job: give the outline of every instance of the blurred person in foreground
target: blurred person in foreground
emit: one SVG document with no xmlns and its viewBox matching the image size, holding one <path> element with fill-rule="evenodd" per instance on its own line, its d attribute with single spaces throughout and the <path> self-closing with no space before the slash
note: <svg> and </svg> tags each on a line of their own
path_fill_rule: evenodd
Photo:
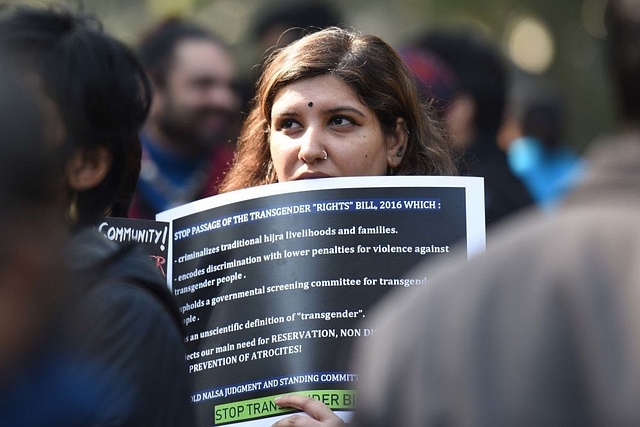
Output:
<svg viewBox="0 0 640 427">
<path fill-rule="evenodd" d="M 98 421 L 93 413 L 100 403 L 96 391 L 100 388 L 98 377 L 91 374 L 91 368 L 81 361 L 70 358 L 60 344 L 62 334 L 60 327 L 62 312 L 69 306 L 65 300 L 72 288 L 64 281 L 60 249 L 66 238 L 64 219 L 60 212 L 62 191 L 53 171 L 57 166 L 51 141 L 47 141 L 43 114 L 33 93 L 28 90 L 25 83 L 9 72 L 11 61 L 0 54 L 0 176 L 0 246 L 2 253 L 0 274 L 0 425 L 10 427 L 37 426 L 79 426 L 92 425 Z"/>
<path fill-rule="evenodd" d="M 102 421 L 96 425 L 124 426 L 189 426 L 193 418 L 189 397 L 191 389 L 184 359 L 184 347 L 179 315 L 164 280 L 146 254 L 136 245 L 122 249 L 116 243 L 108 240 L 93 226 L 121 200 L 131 174 L 136 169 L 135 154 L 140 152 L 137 136 L 147 114 L 150 101 L 149 83 L 134 54 L 120 42 L 103 32 L 98 20 L 62 9 L 18 7 L 5 10 L 0 19 L 0 49 L 33 87 L 45 108 L 47 131 L 61 164 L 53 180 L 60 183 L 63 201 L 59 211 L 71 236 L 65 246 L 54 254 L 63 253 L 73 289 L 65 298 L 73 309 L 67 311 L 69 348 L 90 361 L 109 377 L 110 385 L 99 393 L 100 406 L 93 412 Z M 48 180 L 48 176 L 36 175 L 39 179 Z"/>
<path fill-rule="evenodd" d="M 160 23 L 145 34 L 138 48 L 138 56 L 152 84 L 153 100 L 149 116 L 140 135 L 142 146 L 142 163 L 137 189 L 128 215 L 133 218 L 154 219 L 157 213 L 217 193 L 217 186 L 227 169 L 233 157 L 241 109 L 241 101 L 237 85 L 237 75 L 235 62 L 224 42 L 206 30 L 176 18 L 171 18 Z"/>
<path fill-rule="evenodd" d="M 640 424 L 640 329 L 640 272 L 638 260 L 640 248 L 640 79 L 640 3 L 636 0 L 610 0 L 607 13 L 609 61 L 619 102 L 621 124 L 620 133 L 593 143 L 587 153 L 588 167 L 584 180 L 555 213 L 528 212 L 511 219 L 495 230 L 493 245 L 482 255 L 441 265 L 424 265 L 411 273 L 428 275 L 430 283 L 410 294 L 391 294 L 368 319 L 368 327 L 378 327 L 379 333 L 361 342 L 353 362 L 360 374 L 359 391 L 354 426 L 623 426 Z"/>
<path fill-rule="evenodd" d="M 520 179 L 513 174 L 507 162 L 506 154 L 498 147 L 497 136 L 504 119 L 509 78 L 508 69 L 496 46 L 482 34 L 468 30 L 452 30 L 444 29 L 430 31 L 418 38 L 403 50 L 407 62 L 414 72 L 423 89 L 423 96 L 430 98 L 443 94 L 447 97 L 434 101 L 439 107 L 443 122 L 450 133 L 455 147 L 462 157 L 460 171 L 462 175 L 483 177 L 485 189 L 485 216 L 488 229 L 496 222 L 517 211 L 532 204 L 532 197 Z M 424 94 L 424 89 L 430 87 L 437 89 Z M 428 59 L 435 55 L 436 59 Z M 437 64 L 443 62 L 444 67 Z"/>
</svg>

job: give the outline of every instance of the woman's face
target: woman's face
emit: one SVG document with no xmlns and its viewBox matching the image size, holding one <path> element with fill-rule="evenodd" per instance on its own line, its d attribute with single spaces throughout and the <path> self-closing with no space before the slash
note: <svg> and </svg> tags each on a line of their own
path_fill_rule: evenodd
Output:
<svg viewBox="0 0 640 427">
<path fill-rule="evenodd" d="M 349 86 L 337 77 L 329 75 L 300 79 L 284 87 L 276 95 L 272 109 L 269 137 L 271 155 L 275 171 L 280 182 L 312 178 L 350 176 L 385 175 L 389 166 L 396 167 L 402 157 L 397 154 L 399 147 L 402 153 L 406 139 L 397 137 L 405 131 L 386 137 L 374 112 L 359 101 Z M 398 146 L 399 138 L 402 145 Z"/>
</svg>

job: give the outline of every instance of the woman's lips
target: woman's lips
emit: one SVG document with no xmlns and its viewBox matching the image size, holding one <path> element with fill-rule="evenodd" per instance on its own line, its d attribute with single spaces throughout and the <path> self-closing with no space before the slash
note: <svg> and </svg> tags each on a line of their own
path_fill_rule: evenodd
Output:
<svg viewBox="0 0 640 427">
<path fill-rule="evenodd" d="M 330 175 L 320 172 L 305 172 L 293 178 L 295 179 L 293 180 L 315 179 L 322 178 L 327 178 L 331 177 Z"/>
</svg>

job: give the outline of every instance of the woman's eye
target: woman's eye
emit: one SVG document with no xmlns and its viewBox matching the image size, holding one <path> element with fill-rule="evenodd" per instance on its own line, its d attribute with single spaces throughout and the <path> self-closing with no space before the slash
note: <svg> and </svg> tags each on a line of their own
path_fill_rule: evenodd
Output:
<svg viewBox="0 0 640 427">
<path fill-rule="evenodd" d="M 292 119 L 284 119 L 279 122 L 277 127 L 275 128 L 278 130 L 287 130 L 296 128 L 300 127 L 300 125 L 296 120 Z"/>
<path fill-rule="evenodd" d="M 340 126 L 344 126 L 354 124 L 351 120 L 345 117 L 341 116 L 337 116 L 333 118 L 332 118 L 330 122 L 331 125 Z"/>
</svg>

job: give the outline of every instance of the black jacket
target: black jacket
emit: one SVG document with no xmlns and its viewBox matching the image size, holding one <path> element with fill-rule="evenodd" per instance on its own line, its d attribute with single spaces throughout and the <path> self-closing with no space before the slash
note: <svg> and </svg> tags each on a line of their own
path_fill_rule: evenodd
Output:
<svg viewBox="0 0 640 427">
<path fill-rule="evenodd" d="M 193 414 L 190 399 L 191 388 L 184 356 L 183 334 L 180 327 L 179 315 L 164 280 L 147 255 L 137 248 L 123 249 L 92 228 L 76 232 L 68 251 L 72 276 L 78 287 L 79 303 L 71 316 L 73 337 L 77 349 L 113 373 L 114 385 L 110 394 L 104 397 L 104 410 L 109 426 L 189 426 L 193 424 Z"/>
</svg>

